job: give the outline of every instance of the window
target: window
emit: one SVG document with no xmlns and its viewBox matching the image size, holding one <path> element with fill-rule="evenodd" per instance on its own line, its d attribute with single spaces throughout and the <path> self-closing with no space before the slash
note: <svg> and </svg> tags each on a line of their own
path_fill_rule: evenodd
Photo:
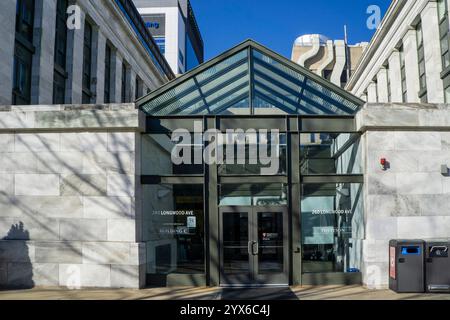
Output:
<svg viewBox="0 0 450 320">
<path fill-rule="evenodd" d="M 268 183 L 264 184 L 221 184 L 219 187 L 219 206 L 274 206 L 287 205 L 288 201 L 287 194 L 287 185 L 280 183 Z"/>
<path fill-rule="evenodd" d="M 34 53 L 33 40 L 34 9 L 35 5 L 34 0 L 17 0 L 16 17 L 16 26 L 13 77 L 13 82 L 12 103 L 15 105 L 26 105 L 31 103 L 31 87 L 32 65 L 32 58 Z"/>
<path fill-rule="evenodd" d="M 172 141 L 172 134 L 160 134 L 150 134 L 142 135 L 142 142 L 141 146 L 142 150 L 142 173 L 146 175 L 179 175 L 200 174 L 204 174 L 203 149 L 204 145 L 202 139 L 196 137 L 192 133 L 190 141 L 181 141 L 178 143 Z M 175 164 L 171 159 L 171 154 L 174 149 L 176 150 L 177 154 L 185 160 L 183 163 Z M 196 154 L 201 156 L 196 158 Z"/>
<path fill-rule="evenodd" d="M 314 175 L 319 174 L 323 175 L 346 174 L 361 174 L 363 171 L 362 166 L 360 142 L 360 135 L 357 133 L 305 133 L 300 135 L 300 169 L 302 175 Z"/>
<path fill-rule="evenodd" d="M 388 102 L 391 102 L 392 100 L 391 80 L 390 73 L 390 68 L 389 63 L 386 68 L 387 87 L 388 97 Z"/>
<path fill-rule="evenodd" d="M 406 73 L 406 69 L 404 48 L 403 45 L 402 45 L 399 50 L 400 61 L 401 73 L 401 79 L 402 97 L 402 101 L 406 103 L 407 101 L 407 92 Z"/>
<path fill-rule="evenodd" d="M 323 73 L 323 78 L 324 78 L 330 81 L 333 70 L 324 70 Z"/>
<path fill-rule="evenodd" d="M 424 51 L 423 34 L 422 25 L 423 24 L 419 23 L 416 28 L 417 43 L 418 51 L 418 57 L 419 77 L 420 89 L 419 93 L 419 97 L 422 103 L 427 103 L 427 92 L 426 73 L 425 58 Z"/>
<path fill-rule="evenodd" d="M 86 21 L 85 25 L 84 34 L 83 62 L 83 72 L 82 87 L 83 93 L 82 104 L 90 104 L 92 101 L 91 83 L 92 75 L 92 40 L 93 30 L 91 25 Z"/>
<path fill-rule="evenodd" d="M 107 103 L 111 103 L 111 80 L 112 54 L 112 50 L 109 44 L 106 44 L 105 51 L 105 70 L 104 91 L 104 102 Z"/>
<path fill-rule="evenodd" d="M 164 55 L 166 50 L 166 44 L 165 37 L 154 37 L 154 39 L 162 54 Z"/>
<path fill-rule="evenodd" d="M 341 80 L 340 78 L 341 86 L 344 87 L 345 87 L 348 81 L 348 68 L 349 67 L 345 66 L 343 71 L 341 75 Z"/>
<path fill-rule="evenodd" d="M 67 36 L 66 13 L 68 4 L 66 0 L 58 0 L 57 4 L 56 21 L 55 47 L 54 60 L 54 72 L 53 95 L 53 104 L 65 104 L 65 95 L 67 74 L 66 70 Z"/>
<path fill-rule="evenodd" d="M 363 230 L 359 228 L 352 228 L 352 226 L 362 225 L 364 217 L 363 208 L 362 184 L 354 183 L 330 183 L 328 184 L 302 184 L 301 190 L 301 220 L 302 248 L 302 267 L 304 273 L 351 272 L 361 269 L 356 248 L 359 241 L 364 238 Z"/>
<path fill-rule="evenodd" d="M 125 62 L 122 63 L 122 68 L 121 95 L 121 102 L 124 103 L 125 103 L 129 102 L 129 97 L 128 92 L 129 88 L 128 77 L 128 68 Z"/>
<path fill-rule="evenodd" d="M 274 174 L 281 175 L 285 175 L 287 171 L 287 136 L 283 132 L 278 135 L 254 133 L 246 133 L 240 133 L 226 134 L 224 138 L 225 140 L 223 146 L 224 163 L 218 166 L 219 175 L 270 175 Z M 261 156 L 267 157 L 265 161 L 262 161 Z M 265 174 L 264 170 L 270 172 Z"/>
<path fill-rule="evenodd" d="M 156 185 L 147 185 L 143 187 L 144 197 L 144 226 L 143 235 L 147 250 L 147 273 L 152 274 L 201 274 L 205 272 L 205 233 L 204 196 L 203 185 L 192 184 L 188 185 L 160 184 Z"/>
<path fill-rule="evenodd" d="M 450 83 L 449 85 L 445 87 L 444 94 L 445 98 L 445 102 L 448 103 L 450 102 Z M 449 78 L 448 76 L 447 78 Z"/>
<path fill-rule="evenodd" d="M 32 44 L 33 38 L 34 16 L 35 0 L 17 0 L 16 15 L 16 36 L 19 35 Z"/>
<path fill-rule="evenodd" d="M 140 98 L 143 94 L 143 81 L 138 77 L 140 76 L 136 76 L 135 91 L 135 97 L 136 99 Z"/>
<path fill-rule="evenodd" d="M 179 49 L 178 54 L 178 58 L 180 63 L 184 66 L 185 64 L 185 58 L 183 52 L 182 53 L 181 49 Z"/>
<path fill-rule="evenodd" d="M 439 26 L 440 33 L 441 53 L 442 58 L 443 70 L 450 66 L 449 38 L 449 22 L 448 17 L 447 0 L 438 0 L 438 4 Z"/>
<path fill-rule="evenodd" d="M 441 50 L 442 64 L 442 68 L 445 74 L 443 79 L 444 85 L 444 92 L 445 102 L 448 103 L 450 102 L 450 75 L 447 69 L 449 69 L 450 65 L 449 37 L 449 27 L 448 8 L 446 0 L 438 0 L 438 12 L 439 22 L 440 38 Z"/>
</svg>

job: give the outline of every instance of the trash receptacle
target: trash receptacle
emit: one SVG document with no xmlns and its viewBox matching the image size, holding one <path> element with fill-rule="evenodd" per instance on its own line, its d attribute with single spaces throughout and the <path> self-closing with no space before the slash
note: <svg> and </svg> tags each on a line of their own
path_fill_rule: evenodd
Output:
<svg viewBox="0 0 450 320">
<path fill-rule="evenodd" d="M 389 288 L 396 292 L 420 293 L 425 291 L 424 249 L 424 240 L 391 240 L 389 243 Z"/>
<path fill-rule="evenodd" d="M 427 241 L 425 245 L 426 249 L 425 257 L 426 257 L 425 273 L 426 291 L 429 292 L 450 292 L 450 264 L 449 251 L 450 243 L 445 241 Z"/>
</svg>

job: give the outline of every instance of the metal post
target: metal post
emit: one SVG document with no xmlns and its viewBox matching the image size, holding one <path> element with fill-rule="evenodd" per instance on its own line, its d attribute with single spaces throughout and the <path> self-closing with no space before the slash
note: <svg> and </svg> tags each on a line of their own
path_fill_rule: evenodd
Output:
<svg viewBox="0 0 450 320">
<path fill-rule="evenodd" d="M 297 123 L 297 128 L 290 128 L 288 135 L 289 165 L 289 191 L 290 189 L 289 197 L 291 233 L 292 234 L 291 251 L 292 258 L 291 269 L 291 283 L 294 285 L 302 285 L 302 258 L 301 235 L 301 213 L 300 202 L 301 198 L 300 165 L 300 135 L 299 130 L 300 120 Z"/>
<path fill-rule="evenodd" d="M 219 229 L 218 206 L 218 173 L 217 164 L 209 165 L 205 164 L 205 216 L 207 220 L 207 246 L 206 244 L 207 252 L 207 284 L 210 286 L 218 286 L 220 281 L 219 274 L 220 269 L 219 250 Z M 205 130 L 218 128 L 216 117 L 205 117 Z"/>
<path fill-rule="evenodd" d="M 253 52 L 251 47 L 249 47 L 248 50 L 248 56 L 249 76 L 249 101 L 250 115 L 254 115 L 254 107 L 253 103 L 254 97 L 254 93 L 253 86 L 254 88 L 253 73 Z"/>
</svg>

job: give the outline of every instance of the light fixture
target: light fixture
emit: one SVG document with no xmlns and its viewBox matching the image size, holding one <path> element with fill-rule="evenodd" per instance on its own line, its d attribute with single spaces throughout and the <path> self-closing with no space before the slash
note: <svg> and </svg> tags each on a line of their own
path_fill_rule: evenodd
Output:
<svg viewBox="0 0 450 320">
<path fill-rule="evenodd" d="M 389 168 L 389 163 L 386 158 L 381 158 L 380 161 L 380 165 L 382 170 L 385 171 Z"/>
</svg>

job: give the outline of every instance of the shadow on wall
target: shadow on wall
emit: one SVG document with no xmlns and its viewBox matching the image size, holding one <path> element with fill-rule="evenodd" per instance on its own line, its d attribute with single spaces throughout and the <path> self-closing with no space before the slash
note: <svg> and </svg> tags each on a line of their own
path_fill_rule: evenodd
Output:
<svg viewBox="0 0 450 320">
<path fill-rule="evenodd" d="M 18 224 L 13 224 L 5 237 L 1 239 L 0 244 L 0 288 L 7 289 L 28 289 L 34 287 L 32 263 L 30 259 L 28 246 L 26 241 L 30 239 L 29 231 L 25 229 L 23 222 L 19 222 Z"/>
</svg>

